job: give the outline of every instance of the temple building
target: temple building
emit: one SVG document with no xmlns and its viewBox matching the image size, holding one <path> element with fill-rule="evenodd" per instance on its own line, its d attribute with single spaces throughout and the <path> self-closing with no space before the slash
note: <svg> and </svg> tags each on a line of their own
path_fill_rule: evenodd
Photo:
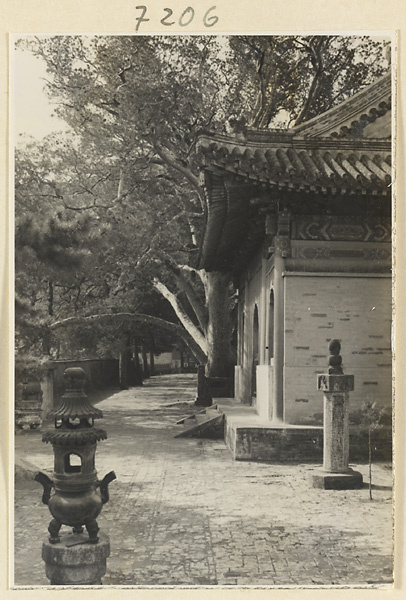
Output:
<svg viewBox="0 0 406 600">
<path fill-rule="evenodd" d="M 256 451 L 254 438 L 260 427 L 264 436 L 274 430 L 296 430 L 298 434 L 313 439 L 322 424 L 323 398 L 316 386 L 316 375 L 326 371 L 328 342 L 335 338 L 341 341 L 344 372 L 355 375 L 355 389 L 351 396 L 351 414 L 362 412 L 365 401 L 374 401 L 390 410 L 392 399 L 392 367 L 391 334 L 392 313 L 391 134 L 391 77 L 389 73 L 376 82 L 330 110 L 290 130 L 248 130 L 245 134 L 225 135 L 203 132 L 196 148 L 206 202 L 206 219 L 199 260 L 200 269 L 232 272 L 238 291 L 238 363 L 235 370 L 235 400 L 242 405 L 253 407 L 245 420 L 242 415 L 229 435 L 238 440 L 238 426 L 242 429 L 249 447 L 248 458 L 256 458 L 255 451 L 267 459 L 263 445 Z"/>
</svg>

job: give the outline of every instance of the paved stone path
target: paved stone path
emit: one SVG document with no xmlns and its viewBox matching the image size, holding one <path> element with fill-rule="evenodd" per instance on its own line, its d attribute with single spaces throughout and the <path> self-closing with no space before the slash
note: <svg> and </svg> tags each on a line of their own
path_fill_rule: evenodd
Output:
<svg viewBox="0 0 406 600">
<path fill-rule="evenodd" d="M 352 491 L 324 491 L 311 488 L 309 484 L 310 465 L 276 465 L 233 461 L 222 440 L 173 438 L 180 427 L 174 424 L 182 416 L 198 410 L 189 403 L 194 395 L 192 375 L 153 377 L 143 387 L 115 393 L 98 404 L 105 417 L 99 424 L 108 431 L 109 439 L 98 444 L 96 464 L 100 478 L 111 469 L 116 472 L 117 480 L 110 484 L 110 502 L 105 505 L 98 520 L 101 530 L 111 535 L 111 550 L 103 585 L 154 586 L 178 585 L 195 586 L 242 586 L 381 585 L 392 581 L 392 474 L 388 465 L 374 465 L 374 501 L 370 502 L 368 489 Z M 17 479 L 15 497 L 15 585 L 47 585 L 41 554 L 41 547 L 50 517 L 48 508 L 41 504 L 41 487 L 22 472 Z M 40 432 L 30 431 L 16 436 L 16 459 L 27 459 L 38 468 L 53 470 L 52 447 L 42 443 Z M 367 465 L 356 465 L 367 481 Z"/>
</svg>

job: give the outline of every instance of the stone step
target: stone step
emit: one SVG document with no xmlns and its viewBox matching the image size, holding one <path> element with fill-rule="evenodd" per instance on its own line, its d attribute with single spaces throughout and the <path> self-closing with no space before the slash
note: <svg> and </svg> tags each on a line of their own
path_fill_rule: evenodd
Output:
<svg viewBox="0 0 406 600">
<path fill-rule="evenodd" d="M 176 438 L 185 437 L 197 437 L 222 438 L 224 430 L 224 415 L 212 407 L 211 408 L 186 418 L 180 420 L 177 424 L 183 424 L 183 430 L 175 436 Z"/>
<path fill-rule="evenodd" d="M 217 405 L 213 405 L 200 411 L 199 412 L 192 415 L 188 415 L 182 418 L 175 423 L 178 424 L 183 424 L 188 420 L 192 421 L 191 422 L 195 419 L 197 415 L 203 415 L 207 414 L 207 411 L 213 410 L 217 410 Z"/>
</svg>

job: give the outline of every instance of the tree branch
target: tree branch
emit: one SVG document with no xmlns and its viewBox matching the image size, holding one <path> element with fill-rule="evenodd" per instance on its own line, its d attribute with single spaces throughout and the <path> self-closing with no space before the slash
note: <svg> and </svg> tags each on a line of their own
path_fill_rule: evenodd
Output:
<svg viewBox="0 0 406 600">
<path fill-rule="evenodd" d="M 199 179 L 187 168 L 182 165 L 171 152 L 156 140 L 154 140 L 153 145 L 156 152 L 165 163 L 176 170 L 180 173 L 191 183 L 198 195 L 200 202 L 203 208 L 204 202 L 203 193 L 201 188 L 199 184 Z"/>
<path fill-rule="evenodd" d="M 205 334 L 207 330 L 208 320 L 208 314 L 206 304 L 202 301 L 192 283 L 186 276 L 186 274 L 197 273 L 195 270 L 188 271 L 179 265 L 169 256 L 164 258 L 165 263 L 173 272 L 176 278 L 179 287 L 185 294 L 189 303 L 195 314 L 201 328 Z M 206 288 L 204 288 L 205 296 L 206 299 Z"/>
<path fill-rule="evenodd" d="M 155 288 L 164 298 L 168 300 L 186 331 L 194 340 L 201 349 L 207 356 L 207 343 L 205 337 L 202 333 L 192 321 L 182 308 L 176 295 L 172 292 L 161 282 L 154 277 L 153 284 Z"/>
<path fill-rule="evenodd" d="M 57 321 L 50 325 L 49 330 L 54 331 L 63 328 L 75 326 L 91 325 L 95 323 L 111 323 L 115 321 L 143 323 L 172 332 L 175 335 L 182 339 L 199 362 L 205 363 L 207 359 L 207 354 L 187 331 L 180 325 L 149 315 L 138 313 L 108 313 L 95 315 L 79 317 L 71 317 Z"/>
<path fill-rule="evenodd" d="M 307 119 L 309 111 L 313 102 L 319 91 L 320 85 L 320 81 L 323 71 L 323 52 L 325 44 L 323 38 L 320 41 L 314 40 L 310 44 L 308 49 L 310 54 L 310 59 L 314 68 L 314 74 L 306 100 L 295 122 L 295 126 L 299 125 Z"/>
<path fill-rule="evenodd" d="M 183 264 L 178 266 L 183 270 L 187 272 L 192 272 L 198 275 L 204 287 L 205 291 L 205 296 L 207 297 L 208 276 L 206 271 L 202 269 L 199 270 L 189 266 L 189 265 L 188 265 Z"/>
</svg>

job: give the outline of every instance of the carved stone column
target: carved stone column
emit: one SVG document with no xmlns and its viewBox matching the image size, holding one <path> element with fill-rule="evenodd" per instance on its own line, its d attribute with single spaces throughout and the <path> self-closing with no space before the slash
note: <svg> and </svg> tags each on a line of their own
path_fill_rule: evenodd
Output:
<svg viewBox="0 0 406 600">
<path fill-rule="evenodd" d="M 362 487 L 362 475 L 348 466 L 349 454 L 349 392 L 354 390 L 354 375 L 344 375 L 341 365 L 342 359 L 340 354 L 341 346 L 339 340 L 332 340 L 329 345 L 330 356 L 328 374 L 318 375 L 318 390 L 323 391 L 324 397 L 324 442 L 323 469 L 316 473 L 312 474 L 313 487 L 327 489 L 356 489 Z"/>
</svg>

